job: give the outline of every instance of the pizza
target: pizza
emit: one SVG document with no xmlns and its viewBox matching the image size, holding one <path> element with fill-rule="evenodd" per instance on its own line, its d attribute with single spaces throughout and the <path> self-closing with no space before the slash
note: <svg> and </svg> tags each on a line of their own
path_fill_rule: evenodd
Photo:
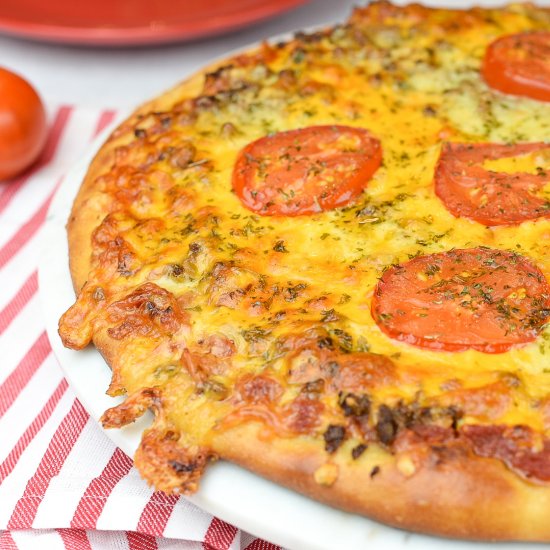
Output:
<svg viewBox="0 0 550 550">
<path fill-rule="evenodd" d="M 93 160 L 75 201 L 68 225 L 70 268 L 78 299 L 59 321 L 63 344 L 78 350 L 93 342 L 113 371 L 108 394 L 126 399 L 103 414 L 103 426 L 118 429 L 152 409 L 155 421 L 144 432 L 134 460 L 142 476 L 157 489 L 170 493 L 195 493 L 205 468 L 216 459 L 228 460 L 322 502 L 402 528 L 464 539 L 550 541 L 550 198 L 550 9 L 517 3 L 497 9 L 443 10 L 412 5 L 400 8 L 382 0 L 355 10 L 346 23 L 253 48 L 209 67 L 140 108 L 111 134 Z"/>
</svg>

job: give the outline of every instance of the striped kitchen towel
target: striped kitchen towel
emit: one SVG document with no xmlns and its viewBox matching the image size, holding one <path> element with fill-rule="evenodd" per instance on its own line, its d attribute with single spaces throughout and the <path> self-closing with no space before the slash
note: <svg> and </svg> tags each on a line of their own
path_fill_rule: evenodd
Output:
<svg viewBox="0 0 550 550">
<path fill-rule="evenodd" d="M 274 550 L 278 547 L 247 534 L 199 509 L 182 497 L 170 496 L 151 490 L 132 467 L 132 461 L 110 441 L 86 412 L 64 379 L 47 339 L 38 301 L 37 270 L 40 231 L 53 196 L 64 174 L 85 151 L 95 135 L 113 119 L 114 112 L 62 106 L 52 110 L 49 140 L 41 158 L 31 171 L 10 182 L 0 183 L 0 383 L 0 549 L 142 549 Z"/>
</svg>

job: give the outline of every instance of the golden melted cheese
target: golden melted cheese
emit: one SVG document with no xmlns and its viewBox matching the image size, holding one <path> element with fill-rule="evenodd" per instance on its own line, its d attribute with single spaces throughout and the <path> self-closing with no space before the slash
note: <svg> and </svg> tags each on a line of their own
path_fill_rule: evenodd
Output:
<svg viewBox="0 0 550 550">
<path fill-rule="evenodd" d="M 101 177 L 104 192 L 110 194 L 116 233 L 136 255 L 122 272 L 96 264 L 86 288 L 109 288 L 108 302 L 122 299 L 142 283 L 153 282 L 173 294 L 188 314 L 188 323 L 168 338 L 134 335 L 120 344 L 116 367 L 120 380 L 119 389 L 132 393 L 144 387 L 161 387 L 170 403 L 167 413 L 175 424 L 196 441 L 207 441 L 212 429 L 230 412 L 235 403 L 225 397 L 245 374 L 268 372 L 284 385 L 283 405 L 298 395 L 301 385 L 289 383 L 289 353 L 281 353 L 276 343 L 320 325 L 353 352 L 367 351 L 392 358 L 399 380 L 378 386 L 371 396 L 376 403 L 411 402 L 457 404 L 466 412 L 461 422 L 521 423 L 550 433 L 550 424 L 539 405 L 550 396 L 550 326 L 546 327 L 535 342 L 495 355 L 472 351 L 456 353 L 425 350 L 393 340 L 381 332 L 369 312 L 373 290 L 385 267 L 413 257 L 458 248 L 485 246 L 515 251 L 532 260 L 550 281 L 550 220 L 541 219 L 514 226 L 488 227 L 451 215 L 434 193 L 434 169 L 443 141 L 514 143 L 546 140 L 550 134 L 550 104 L 501 94 L 488 88 L 478 73 L 486 46 L 500 35 L 550 27 L 548 13 L 526 5 L 512 5 L 506 9 L 465 13 L 412 9 L 383 16 L 384 4 L 355 11 L 349 24 L 252 53 L 250 63 L 245 55 L 206 79 L 205 92 L 199 99 L 177 97 L 174 110 L 139 117 L 119 130 L 115 169 Z M 231 178 L 237 154 L 245 145 L 269 133 L 322 124 L 339 124 L 366 128 L 382 142 L 383 164 L 358 199 L 346 207 L 306 217 L 261 217 L 247 210 L 232 191 Z M 205 383 L 197 390 L 184 349 L 217 357 Z M 508 158 L 487 163 L 487 168 L 503 171 L 531 168 L 541 160 Z M 114 323 L 94 310 L 96 331 Z M 331 396 L 323 425 L 329 423 L 336 398 Z M 81 299 L 78 308 L 91 308 L 91 299 Z M 235 351 L 224 355 L 228 341 Z"/>
</svg>

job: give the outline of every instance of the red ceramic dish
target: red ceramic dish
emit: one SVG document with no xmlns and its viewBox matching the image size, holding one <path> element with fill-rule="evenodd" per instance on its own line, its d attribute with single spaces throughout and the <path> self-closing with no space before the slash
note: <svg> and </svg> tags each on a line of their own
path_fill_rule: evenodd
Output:
<svg viewBox="0 0 550 550">
<path fill-rule="evenodd" d="M 78 44 L 101 45 L 136 45 L 162 43 L 190 39 L 232 30 L 275 15 L 302 4 L 308 0 L 90 0 L 82 2 L 78 0 L 0 0 L 0 32 L 18 35 L 42 40 Z"/>
</svg>

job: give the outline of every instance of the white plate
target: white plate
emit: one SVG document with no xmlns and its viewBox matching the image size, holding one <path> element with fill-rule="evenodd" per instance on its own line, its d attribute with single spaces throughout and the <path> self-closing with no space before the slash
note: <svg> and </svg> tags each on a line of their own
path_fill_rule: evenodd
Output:
<svg viewBox="0 0 550 550">
<path fill-rule="evenodd" d="M 473 543 L 419 535 L 385 526 L 365 518 L 343 512 L 319 503 L 272 483 L 230 463 L 218 462 L 208 468 L 197 494 L 188 499 L 197 506 L 246 531 L 287 548 L 306 550 L 367 549 L 374 550 L 511 550 L 549 548 L 545 545 L 520 543 L 514 544 Z M 42 254 L 39 269 L 39 287 L 47 331 L 54 352 L 70 385 L 91 417 L 98 422 L 102 413 L 122 400 L 108 397 L 105 392 L 109 384 L 111 371 L 97 351 L 92 348 L 77 352 L 64 348 L 57 333 L 58 319 L 75 300 L 68 265 L 68 250 L 65 226 L 73 201 L 91 160 L 113 127 L 107 129 L 96 139 L 89 152 L 67 175 L 51 205 L 44 228 Z M 127 454 L 132 456 L 137 448 L 141 433 L 152 419 L 146 415 L 135 423 L 120 430 L 104 430 L 108 437 Z M 471 2 L 449 1 L 448 5 L 464 7 Z M 495 5 L 496 1 L 486 0 L 476 4 Z"/>
</svg>

